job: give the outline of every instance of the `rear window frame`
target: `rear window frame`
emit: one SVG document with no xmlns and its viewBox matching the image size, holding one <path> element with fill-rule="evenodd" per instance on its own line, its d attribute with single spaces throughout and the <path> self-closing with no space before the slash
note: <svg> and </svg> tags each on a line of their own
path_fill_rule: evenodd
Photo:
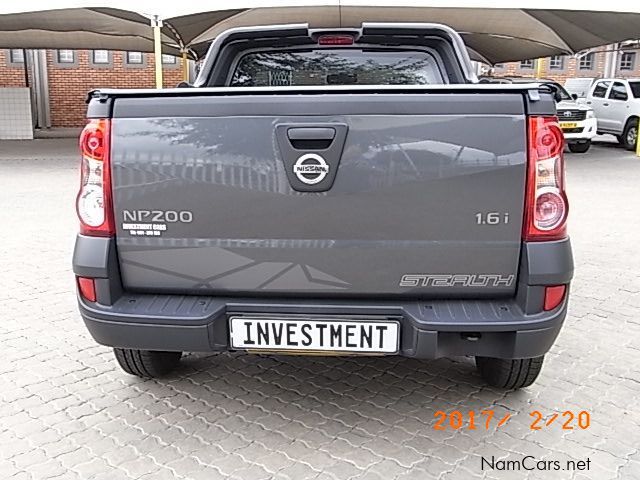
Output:
<svg viewBox="0 0 640 480">
<path fill-rule="evenodd" d="M 443 61 L 439 53 L 435 49 L 425 46 L 420 46 L 402 47 L 360 43 L 355 42 L 353 45 L 341 47 L 331 46 L 320 46 L 314 43 L 281 47 L 258 47 L 243 49 L 236 54 L 230 63 L 224 83 L 224 87 L 235 88 L 242 88 L 239 86 L 232 86 L 231 82 L 238 66 L 241 60 L 247 55 L 264 52 L 276 52 L 307 51 L 330 50 L 342 49 L 347 50 L 358 50 L 396 52 L 411 52 L 424 53 L 431 56 L 434 61 L 441 83 L 430 85 L 446 85 L 450 84 L 446 69 Z M 276 86 L 267 86 L 261 88 L 280 88 Z M 318 85 L 319 88 L 324 85 Z"/>
</svg>

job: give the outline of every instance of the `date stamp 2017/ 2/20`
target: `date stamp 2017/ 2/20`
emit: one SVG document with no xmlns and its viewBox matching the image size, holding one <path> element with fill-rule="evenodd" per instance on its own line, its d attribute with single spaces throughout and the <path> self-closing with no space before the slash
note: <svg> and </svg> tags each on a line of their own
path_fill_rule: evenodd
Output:
<svg viewBox="0 0 640 480">
<path fill-rule="evenodd" d="M 469 430 L 499 428 L 504 427 L 513 418 L 510 413 L 496 415 L 495 410 L 490 409 L 478 410 L 471 410 L 464 412 L 457 410 L 446 412 L 440 409 L 434 413 L 436 421 L 432 427 L 436 430 L 455 430 L 464 429 Z M 554 412 L 546 415 L 538 410 L 534 410 L 529 413 L 530 420 L 529 428 L 534 431 L 557 426 L 564 430 L 572 430 L 577 429 L 586 430 L 591 426 L 591 417 L 589 412 L 584 410 L 579 412 L 568 410 L 561 412 Z"/>
</svg>

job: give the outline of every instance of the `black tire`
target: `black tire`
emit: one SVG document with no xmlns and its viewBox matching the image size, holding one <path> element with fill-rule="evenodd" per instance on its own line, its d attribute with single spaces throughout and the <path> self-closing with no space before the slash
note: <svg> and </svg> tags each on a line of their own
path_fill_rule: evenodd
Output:
<svg viewBox="0 0 640 480">
<path fill-rule="evenodd" d="M 145 378 L 152 378 L 164 376 L 174 370 L 179 364 L 182 352 L 176 352 L 154 351 L 127 349 L 113 348 L 117 362 L 124 371 L 129 374 Z"/>
<path fill-rule="evenodd" d="M 615 135 L 615 137 L 620 145 L 623 145 L 624 143 L 624 137 L 621 135 Z"/>
<path fill-rule="evenodd" d="M 487 357 L 476 357 L 476 365 L 481 376 L 489 385 L 500 388 L 514 390 L 532 385 L 537 378 L 542 368 L 544 356 L 525 359 L 503 359 Z"/>
<path fill-rule="evenodd" d="M 573 153 L 585 153 L 590 149 L 591 145 L 591 141 L 585 141 L 587 142 L 573 143 L 569 143 L 568 146 L 569 150 Z"/>
<path fill-rule="evenodd" d="M 638 119 L 629 119 L 626 124 L 623 132 L 621 144 L 623 145 L 625 149 L 631 151 L 635 151 L 636 147 L 637 138 L 638 130 Z"/>
</svg>

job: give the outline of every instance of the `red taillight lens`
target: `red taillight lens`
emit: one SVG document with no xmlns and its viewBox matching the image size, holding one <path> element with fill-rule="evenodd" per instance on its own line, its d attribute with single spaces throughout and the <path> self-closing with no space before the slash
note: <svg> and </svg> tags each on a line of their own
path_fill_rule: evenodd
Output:
<svg viewBox="0 0 640 480">
<path fill-rule="evenodd" d="M 92 302 L 96 302 L 96 297 L 95 282 L 93 278 L 81 277 L 77 277 L 77 281 L 79 290 L 82 297 L 87 300 Z"/>
<path fill-rule="evenodd" d="M 106 119 L 95 119 L 88 122 L 81 134 L 79 144 L 82 156 L 81 175 L 81 183 L 76 202 L 76 210 L 81 223 L 80 232 L 85 235 L 96 236 L 112 236 L 115 232 L 113 217 L 110 175 L 110 121 Z"/>
<path fill-rule="evenodd" d="M 318 45 L 353 45 L 354 41 L 354 37 L 347 35 L 321 35 L 318 39 Z"/>
<path fill-rule="evenodd" d="M 556 286 L 549 286 L 545 287 L 544 308 L 545 311 L 549 311 L 554 309 L 560 305 L 564 298 L 566 291 L 566 285 L 558 285 Z"/>
<path fill-rule="evenodd" d="M 566 237 L 566 222 L 568 210 L 568 204 L 565 192 L 564 177 L 564 162 L 563 158 L 564 140 L 563 134 L 555 117 L 543 117 L 535 116 L 529 118 L 528 140 L 529 146 L 527 183 L 523 235 L 524 240 L 531 241 L 558 240 Z"/>
</svg>

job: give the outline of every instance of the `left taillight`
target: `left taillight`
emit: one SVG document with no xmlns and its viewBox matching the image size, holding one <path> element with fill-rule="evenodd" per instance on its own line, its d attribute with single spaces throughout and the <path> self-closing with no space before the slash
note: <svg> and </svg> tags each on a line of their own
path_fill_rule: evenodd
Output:
<svg viewBox="0 0 640 480">
<path fill-rule="evenodd" d="M 523 239 L 527 241 L 546 241 L 566 238 L 566 223 L 568 211 L 568 202 L 565 192 L 563 151 L 564 147 L 564 140 L 563 133 L 555 117 L 533 116 L 529 118 L 528 133 L 529 152 L 528 159 L 528 172 L 523 233 Z"/>
<path fill-rule="evenodd" d="M 89 236 L 113 236 L 115 232 L 113 215 L 110 174 L 110 140 L 111 122 L 107 119 L 91 119 L 80 134 L 81 170 L 81 182 L 76 201 L 76 208 L 80 224 L 80 233 Z"/>
</svg>

